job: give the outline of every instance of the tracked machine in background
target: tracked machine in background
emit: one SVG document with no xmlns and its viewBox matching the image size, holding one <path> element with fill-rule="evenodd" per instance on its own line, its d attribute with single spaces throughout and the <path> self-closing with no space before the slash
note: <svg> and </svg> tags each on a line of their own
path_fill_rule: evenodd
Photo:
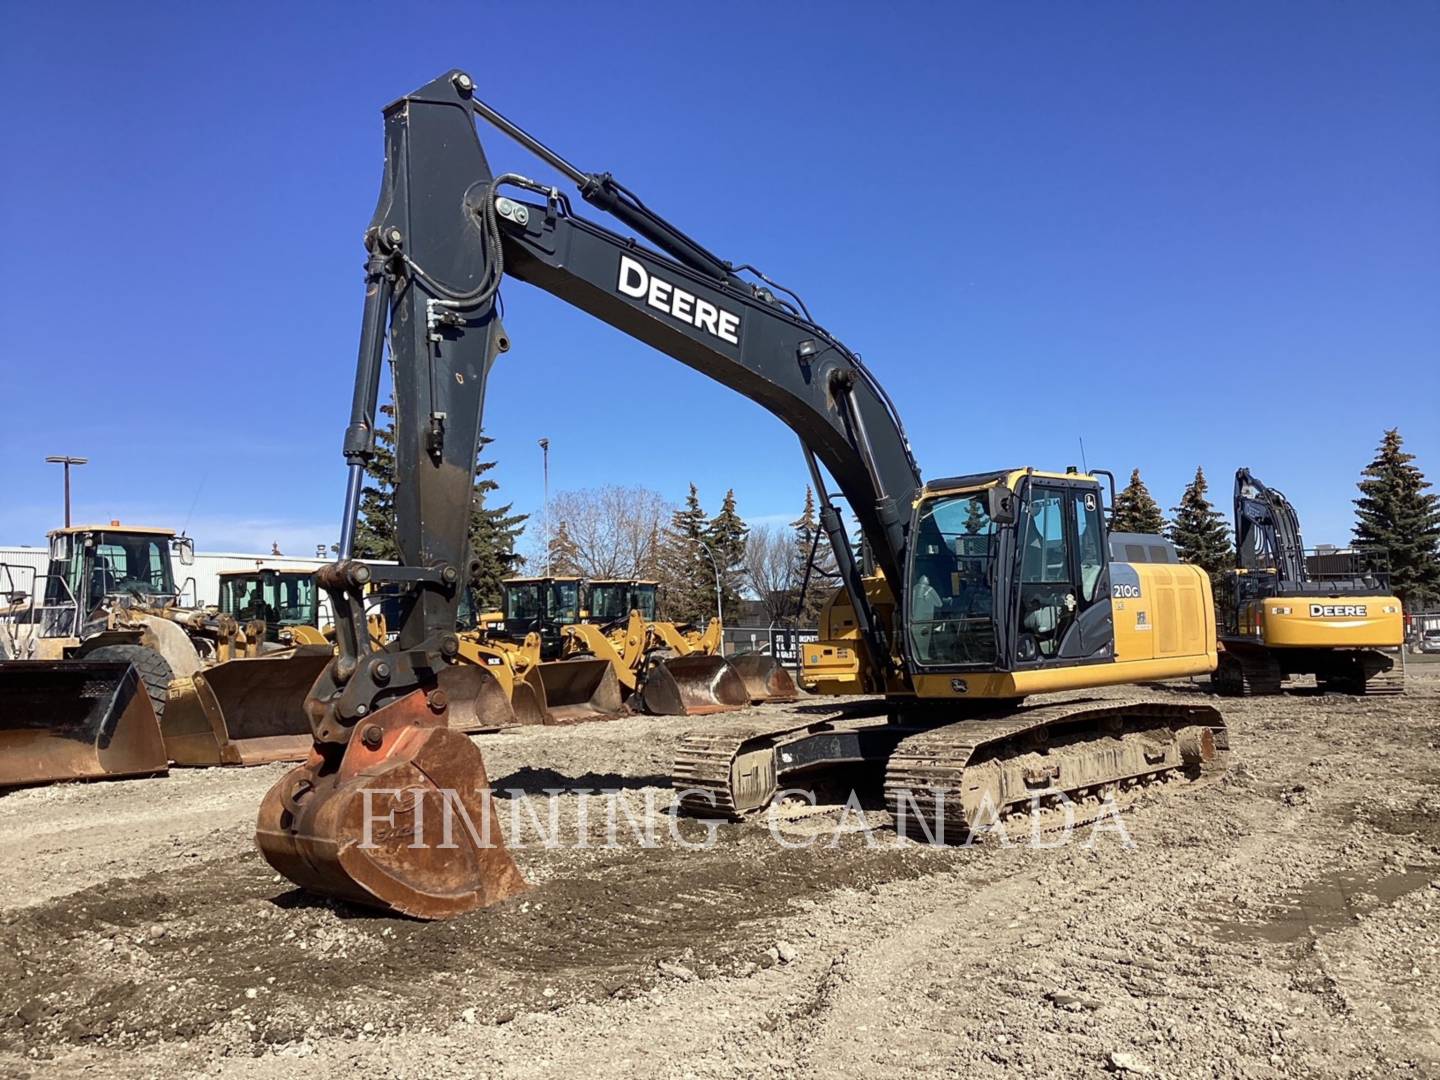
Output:
<svg viewBox="0 0 1440 1080">
<path fill-rule="evenodd" d="M 851 616 L 815 654 L 846 673 L 833 684 L 878 697 L 885 716 L 852 724 L 759 716 L 712 722 L 683 741 L 674 779 L 688 808 L 737 816 L 767 804 L 783 785 L 854 777 L 882 784 L 955 839 L 998 818 L 1043 811 L 1067 799 L 1087 806 L 1146 788 L 1203 783 L 1225 766 L 1225 724 L 1210 703 L 1179 698 L 1071 699 L 1023 706 L 1025 696 L 1205 673 L 1216 665 L 1214 610 L 1207 577 L 1193 566 L 1118 561 L 1109 556 L 1101 486 L 1095 476 L 1016 469 L 924 482 L 892 402 L 860 358 L 813 320 L 799 299 L 752 270 L 724 262 L 647 207 L 609 175 L 584 173 L 477 99 L 470 76 L 453 70 L 385 109 L 386 155 L 380 200 L 365 241 L 369 257 L 352 420 L 344 442 L 349 471 L 339 561 L 318 574 L 336 609 L 341 652 L 310 693 L 315 752 L 265 796 L 256 836 L 265 859 L 294 882 L 322 893 L 426 917 L 444 917 L 511 896 L 525 885 L 502 841 L 479 749 L 449 729 L 437 677 L 459 652 L 454 627 L 458 585 L 466 576 L 469 499 L 487 373 L 511 342 L 499 319 L 498 290 L 506 275 L 534 285 L 756 401 L 797 433 L 845 588 Z M 377 567 L 350 558 L 360 489 L 372 451 L 379 382 L 388 337 L 395 383 L 398 567 Z M 580 217 L 557 187 L 490 170 L 473 124 L 477 114 L 547 162 L 634 237 Z M 361 588 L 383 574 L 413 594 L 396 643 L 372 652 L 359 619 Z M 831 494 L 836 486 L 859 522 L 876 569 L 867 583 Z M 445 805 L 466 813 L 480 828 L 442 848 Z M 366 808 L 398 827 L 366 833 Z"/>
<path fill-rule="evenodd" d="M 233 616 L 186 603 L 176 581 L 171 552 L 179 551 L 183 565 L 194 558 L 190 541 L 166 529 L 111 524 L 69 527 L 51 532 L 48 573 L 34 576 L 24 596 L 16 595 L 0 619 L 0 650 L 10 659 L 0 665 L 0 748 L 17 739 L 29 746 L 29 766 L 11 782 L 39 782 L 69 778 L 76 743 L 87 743 L 94 762 L 82 775 L 114 774 L 103 761 L 149 763 L 154 742 L 147 727 L 156 723 L 164 742 L 158 768 L 164 772 L 165 759 L 181 765 L 251 764 L 304 758 L 311 738 L 303 707 L 306 691 L 327 662 L 329 647 L 267 651 L 262 622 L 239 623 Z M 148 710 L 130 700 L 113 665 L 132 665 L 150 701 Z M 100 679 L 104 671 L 112 671 L 113 684 Z M 47 765 L 41 746 L 54 751 Z M 144 749 L 133 753 L 122 749 L 129 744 Z"/>
<path fill-rule="evenodd" d="M 1232 696 L 1279 694 L 1287 677 L 1312 674 L 1322 689 L 1355 694 L 1395 694 L 1404 692 L 1403 605 L 1389 590 L 1388 567 L 1380 553 L 1362 551 L 1305 551 L 1296 509 L 1280 491 L 1267 487 L 1243 467 L 1236 472 L 1234 502 L 1237 566 L 1222 586 L 1219 666 L 1211 679 L 1219 693 Z"/>
</svg>

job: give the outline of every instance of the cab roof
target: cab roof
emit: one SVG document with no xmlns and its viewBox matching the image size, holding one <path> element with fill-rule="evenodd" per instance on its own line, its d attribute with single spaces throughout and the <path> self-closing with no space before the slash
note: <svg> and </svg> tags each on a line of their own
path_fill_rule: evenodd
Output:
<svg viewBox="0 0 1440 1080">
<path fill-rule="evenodd" d="M 106 524 L 92 524 L 74 525 L 53 530 L 48 535 L 52 537 L 59 535 L 69 535 L 98 532 L 139 534 L 172 537 L 176 535 L 173 529 L 159 527 L 124 524 L 113 522 Z"/>
<path fill-rule="evenodd" d="M 291 567 L 274 567 L 263 566 L 250 569 L 226 569 L 218 571 L 217 576 L 221 577 L 240 576 L 252 576 L 267 573 L 296 575 L 301 576 L 313 576 L 315 570 Z"/>
<path fill-rule="evenodd" d="M 1022 477 L 1027 476 L 1075 481 L 1097 482 L 1095 476 L 1081 472 L 1059 472 L 1039 469 L 1028 466 L 1017 468 L 976 473 L 938 479 L 927 482 L 921 491 L 923 495 L 982 488 L 1001 483 L 1013 489 Z"/>
</svg>

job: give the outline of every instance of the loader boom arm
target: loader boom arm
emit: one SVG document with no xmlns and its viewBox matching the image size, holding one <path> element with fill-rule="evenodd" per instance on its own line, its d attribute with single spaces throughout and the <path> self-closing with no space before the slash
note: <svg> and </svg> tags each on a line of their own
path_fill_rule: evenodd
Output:
<svg viewBox="0 0 1440 1080">
<path fill-rule="evenodd" d="M 419 684 L 455 652 L 454 620 L 460 585 L 468 578 L 467 532 L 475 458 L 489 368 L 509 343 L 497 314 L 499 284 L 506 274 L 536 286 L 758 402 L 798 434 L 822 507 L 822 517 L 878 670 L 887 666 L 890 651 L 867 602 L 839 513 L 831 503 L 816 462 L 823 463 L 856 516 L 877 564 L 893 584 L 902 583 L 910 504 L 922 481 L 900 422 L 885 394 L 857 356 L 792 304 L 750 280 L 654 213 L 607 174 L 584 174 L 475 98 L 469 76 L 451 71 L 385 109 L 386 155 L 381 196 L 367 236 L 367 289 L 352 415 L 343 449 L 350 467 L 339 561 L 319 574 L 335 603 L 340 650 L 327 703 L 311 699 L 317 739 L 342 744 L 363 712 Z M 401 566 L 382 567 L 351 559 L 363 467 L 370 460 L 387 326 L 396 401 L 396 533 Z M 561 192 L 515 175 L 494 176 L 475 129 L 477 113 L 577 182 L 581 195 L 656 247 L 575 216 Z M 400 580 L 412 591 L 390 656 L 366 655 L 362 591 L 367 580 Z"/>
</svg>

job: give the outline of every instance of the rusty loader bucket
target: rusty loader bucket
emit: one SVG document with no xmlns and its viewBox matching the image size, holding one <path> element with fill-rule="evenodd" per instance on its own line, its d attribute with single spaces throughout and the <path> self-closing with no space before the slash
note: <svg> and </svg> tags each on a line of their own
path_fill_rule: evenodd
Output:
<svg viewBox="0 0 1440 1080">
<path fill-rule="evenodd" d="M 273 786 L 262 803 L 257 822 L 257 845 L 270 866 L 298 885 L 315 893 L 428 919 L 444 918 L 502 901 L 527 887 L 506 846 L 479 748 L 450 723 L 446 696 L 417 690 L 375 711 L 364 723 L 363 732 L 323 754 L 318 750 Z"/>
<path fill-rule="evenodd" d="M 545 703 L 550 723 L 565 724 L 613 718 L 622 711 L 620 684 L 610 661 L 595 659 L 573 659 L 549 662 L 538 665 L 537 669 L 543 686 Z"/>
<path fill-rule="evenodd" d="M 223 661 L 174 683 L 162 720 L 165 747 L 172 761 L 179 766 L 245 765 L 304 760 L 310 752 L 314 736 L 303 706 L 309 690 L 334 655 L 329 646 L 302 646 L 286 652 Z"/>
<path fill-rule="evenodd" d="M 0 788 L 73 780 L 109 777 L 159 775 L 167 771 L 166 754 L 152 704 L 136 669 L 126 662 L 72 661 L 0 661 Z"/>
<path fill-rule="evenodd" d="M 759 653 L 743 653 L 729 658 L 730 664 L 744 682 L 752 702 L 787 702 L 797 700 L 800 693 L 789 671 L 772 657 Z"/>
<path fill-rule="evenodd" d="M 509 696 L 499 679 L 483 666 L 471 663 L 460 663 L 447 666 L 439 675 L 438 686 L 447 695 L 449 724 L 452 729 L 467 734 L 490 733 L 519 725 L 543 724 L 547 722 L 542 686 L 538 676 L 533 670 L 514 680 Z"/>
<path fill-rule="evenodd" d="M 745 707 L 752 701 L 746 682 L 724 657 L 716 655 L 694 654 L 660 661 L 650 668 L 641 696 L 645 711 L 657 715 L 699 715 L 729 711 Z"/>
</svg>

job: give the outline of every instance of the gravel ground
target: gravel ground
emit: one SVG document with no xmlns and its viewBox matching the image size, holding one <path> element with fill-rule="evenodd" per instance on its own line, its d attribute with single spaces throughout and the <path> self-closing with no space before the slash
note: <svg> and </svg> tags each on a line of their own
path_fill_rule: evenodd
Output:
<svg viewBox="0 0 1440 1080">
<path fill-rule="evenodd" d="M 527 825 L 517 859 L 534 888 L 511 902 L 446 923 L 422 924 L 311 899 L 274 875 L 253 850 L 254 810 L 283 767 L 177 772 L 168 778 L 40 788 L 0 796 L 0 1075 L 15 1076 L 248 1074 L 264 1077 L 588 1076 L 711 1077 L 878 1075 L 1260 1077 L 1440 1076 L 1440 664 L 1416 663 L 1406 697 L 1357 699 L 1294 691 L 1280 698 L 1223 702 L 1235 755 L 1229 775 L 1209 788 L 1144 796 L 1127 814 L 1031 846 L 1021 840 L 942 850 L 897 840 L 880 815 L 825 813 L 719 827 L 708 847 L 703 824 L 670 817 L 667 775 L 677 734 L 703 721 L 647 718 L 478 738 L 496 787 L 522 793 L 501 802 Z M 546 789 L 555 789 L 557 846 L 545 847 Z M 623 844 L 604 847 L 606 812 L 616 813 Z M 626 822 L 648 820 L 655 840 L 646 847 Z M 579 789 L 618 791 L 613 802 L 573 794 Z"/>
</svg>

